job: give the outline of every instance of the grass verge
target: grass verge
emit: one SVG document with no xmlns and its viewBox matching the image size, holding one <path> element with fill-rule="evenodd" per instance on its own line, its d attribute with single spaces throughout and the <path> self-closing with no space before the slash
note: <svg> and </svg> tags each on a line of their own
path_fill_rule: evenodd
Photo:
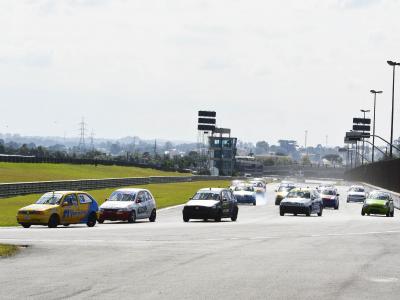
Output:
<svg viewBox="0 0 400 300">
<path fill-rule="evenodd" d="M 19 182 L 44 181 L 65 180 L 92 179 L 112 178 L 131 177 L 165 176 L 186 176 L 191 175 L 186 173 L 171 172 L 161 171 L 149 168 L 127 167 L 122 166 L 86 165 L 63 164 L 37 163 L 12 163 L 0 162 L 0 183 Z"/>
<path fill-rule="evenodd" d="M 198 189 L 206 187 L 225 187 L 229 186 L 229 181 L 200 181 L 198 182 L 172 183 L 164 184 L 152 184 L 132 187 L 142 187 L 150 190 L 156 199 L 157 204 L 157 208 L 162 208 L 185 203 Z M 35 203 L 40 196 L 40 194 L 33 194 L 29 195 L 0 199 L 0 226 L 17 226 L 16 217 L 17 211 L 22 207 Z M 116 188 L 107 188 L 109 189 L 94 190 L 88 191 L 97 201 L 100 205 Z"/>
<path fill-rule="evenodd" d="M 6 257 L 14 255 L 17 251 L 18 253 L 18 247 L 14 245 L 2 244 L 0 244 L 0 257 Z"/>
</svg>

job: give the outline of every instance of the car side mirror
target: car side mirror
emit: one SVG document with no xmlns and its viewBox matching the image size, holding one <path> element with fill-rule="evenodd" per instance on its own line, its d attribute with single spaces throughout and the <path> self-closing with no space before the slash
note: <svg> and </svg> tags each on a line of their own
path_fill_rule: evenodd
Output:
<svg viewBox="0 0 400 300">
<path fill-rule="evenodd" d="M 140 199 L 136 199 L 136 203 L 141 203 L 143 201 Z"/>
<path fill-rule="evenodd" d="M 108 201 L 108 198 L 105 198 L 104 202 L 105 200 L 105 202 Z"/>
<path fill-rule="evenodd" d="M 63 207 L 69 206 L 69 203 L 67 202 L 63 202 L 62 204 L 62 208 Z"/>
<path fill-rule="evenodd" d="M 229 200 L 227 198 L 223 198 L 222 201 L 225 202 Z"/>
</svg>

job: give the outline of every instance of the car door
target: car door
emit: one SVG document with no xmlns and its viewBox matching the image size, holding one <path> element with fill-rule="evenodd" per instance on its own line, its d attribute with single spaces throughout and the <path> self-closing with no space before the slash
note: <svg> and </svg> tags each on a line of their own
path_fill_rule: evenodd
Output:
<svg viewBox="0 0 400 300">
<path fill-rule="evenodd" d="M 227 192 L 228 191 L 223 190 L 221 193 L 222 205 L 222 210 L 223 216 L 230 216 L 230 205 L 229 196 Z"/>
<path fill-rule="evenodd" d="M 154 200 L 152 196 L 149 192 L 146 191 L 145 193 L 146 193 L 147 202 L 146 200 L 147 211 L 147 217 L 150 217 L 151 213 L 155 207 L 154 202 Z"/>
<path fill-rule="evenodd" d="M 389 195 L 389 200 L 390 212 L 394 212 L 394 202 L 392 197 L 390 196 Z"/>
<path fill-rule="evenodd" d="M 318 193 L 317 193 L 313 191 L 311 191 L 310 195 L 311 199 L 312 211 L 314 212 L 319 211 L 319 207 L 320 203 L 319 202 Z"/>
<path fill-rule="evenodd" d="M 92 200 L 88 195 L 83 193 L 79 193 L 78 196 L 79 203 L 81 215 L 81 220 L 82 220 L 86 217 L 87 217 L 90 211 Z"/>
<path fill-rule="evenodd" d="M 140 219 L 148 217 L 147 216 L 147 198 L 145 192 L 146 191 L 140 191 L 137 196 L 136 201 L 137 211 L 136 209 L 137 217 L 138 218 Z"/>
<path fill-rule="evenodd" d="M 62 213 L 61 222 L 65 224 L 71 224 L 78 223 L 79 221 L 80 212 L 77 197 L 75 193 L 71 193 L 66 195 L 62 203 Z"/>
</svg>

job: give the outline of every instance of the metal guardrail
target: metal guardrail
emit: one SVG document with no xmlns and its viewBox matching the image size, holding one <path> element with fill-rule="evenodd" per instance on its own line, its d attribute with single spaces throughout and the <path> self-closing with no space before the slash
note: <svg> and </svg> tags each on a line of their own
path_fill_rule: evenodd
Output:
<svg viewBox="0 0 400 300">
<path fill-rule="evenodd" d="M 232 177 L 216 176 L 177 176 L 171 177 L 165 176 L 155 176 L 151 177 L 143 177 L 121 178 L 96 179 L 76 180 L 50 181 L 31 182 L 9 183 L 0 183 L 0 197 L 7 197 L 39 193 L 43 193 L 56 190 L 90 190 L 107 188 L 128 186 L 137 185 L 141 185 L 161 183 L 172 183 L 197 181 L 218 180 L 228 180 Z"/>
</svg>

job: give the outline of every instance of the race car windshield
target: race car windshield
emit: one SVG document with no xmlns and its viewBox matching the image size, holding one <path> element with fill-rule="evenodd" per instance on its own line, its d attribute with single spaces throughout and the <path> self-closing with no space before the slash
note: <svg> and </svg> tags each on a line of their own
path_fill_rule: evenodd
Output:
<svg viewBox="0 0 400 300">
<path fill-rule="evenodd" d="M 364 192 L 364 189 L 362 188 L 354 187 L 356 188 L 351 188 L 350 191 L 357 192 Z"/>
<path fill-rule="evenodd" d="M 132 193 L 130 193 L 114 192 L 114 194 L 113 192 L 108 200 L 109 201 L 134 201 L 135 197 L 136 194 Z"/>
<path fill-rule="evenodd" d="M 324 195 L 335 195 L 335 192 L 332 190 L 323 190 L 322 193 Z"/>
<path fill-rule="evenodd" d="M 215 193 L 207 192 L 203 192 L 201 193 L 196 193 L 192 199 L 195 200 L 218 200 L 219 198 L 219 194 Z"/>
<path fill-rule="evenodd" d="M 278 190 L 278 192 L 290 191 L 292 188 L 293 187 L 285 186 L 280 186 Z"/>
<path fill-rule="evenodd" d="M 37 204 L 49 204 L 54 205 L 59 204 L 61 199 L 63 195 L 59 193 L 47 193 L 42 196 L 41 197 L 36 203 Z"/>
<path fill-rule="evenodd" d="M 389 200 L 389 195 L 385 194 L 386 193 L 382 193 L 372 192 L 368 197 L 368 199 L 386 200 Z"/>
<path fill-rule="evenodd" d="M 310 192 L 302 191 L 293 191 L 288 193 L 287 198 L 302 198 L 309 199 L 310 197 Z"/>
</svg>

